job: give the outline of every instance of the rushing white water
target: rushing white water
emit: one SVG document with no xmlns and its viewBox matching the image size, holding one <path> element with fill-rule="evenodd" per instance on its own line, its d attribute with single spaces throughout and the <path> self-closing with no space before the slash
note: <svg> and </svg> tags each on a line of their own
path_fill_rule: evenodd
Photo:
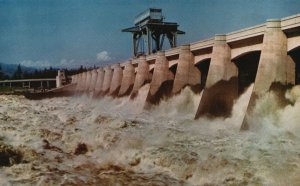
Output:
<svg viewBox="0 0 300 186">
<path fill-rule="evenodd" d="M 248 185 L 296 185 L 300 183 L 300 140 L 299 136 L 300 108 L 300 87 L 295 87 L 285 95 L 292 103 L 280 109 L 274 95 L 269 93 L 259 100 L 251 117 L 250 130 L 245 132 L 239 132 L 240 125 L 243 119 L 252 90 L 252 86 L 238 99 L 234 105 L 232 116 L 226 119 L 212 119 L 202 118 L 198 120 L 193 120 L 201 95 L 194 95 L 189 88 L 184 89 L 180 94 L 147 110 L 143 110 L 146 95 L 150 86 L 144 86 L 139 93 L 138 97 L 133 101 L 128 98 L 119 98 L 115 99 L 108 97 L 98 100 L 93 100 L 85 96 L 78 97 L 46 99 L 39 101 L 31 101 L 19 96 L 0 96 L 0 142 L 21 152 L 24 156 L 22 163 L 0 167 L 0 179 L 1 185 Z M 82 148 L 77 144 L 86 144 L 87 152 Z"/>
</svg>

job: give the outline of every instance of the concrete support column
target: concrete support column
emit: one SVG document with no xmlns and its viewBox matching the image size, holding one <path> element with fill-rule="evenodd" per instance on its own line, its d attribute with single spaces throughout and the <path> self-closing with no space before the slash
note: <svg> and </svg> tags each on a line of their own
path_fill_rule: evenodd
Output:
<svg viewBox="0 0 300 186">
<path fill-rule="evenodd" d="M 77 83 L 77 74 L 73 75 L 72 74 L 72 78 L 71 83 Z"/>
<path fill-rule="evenodd" d="M 173 81 L 174 77 L 173 73 L 169 70 L 169 64 L 166 57 L 164 52 L 158 51 L 160 52 L 157 52 L 156 62 L 155 63 L 153 76 L 150 85 L 150 89 L 146 100 L 148 103 L 155 104 L 159 103 L 160 99 L 165 96 L 166 96 L 171 93 L 172 89 Z"/>
<path fill-rule="evenodd" d="M 226 35 L 216 35 L 215 38 L 210 65 L 205 88 L 195 117 L 196 119 L 201 116 L 205 115 L 209 117 L 230 117 L 234 101 L 238 95 L 238 86 L 237 69 L 231 61 L 231 50 L 229 46 L 226 42 Z"/>
<path fill-rule="evenodd" d="M 93 97 L 97 97 L 100 93 L 101 92 L 104 78 L 104 71 L 102 67 L 100 68 L 98 68 L 97 71 L 97 78 L 94 91 L 93 93 Z"/>
<path fill-rule="evenodd" d="M 79 89 L 80 93 L 83 93 L 85 90 L 87 76 L 87 72 L 83 72 L 82 75 L 81 81 Z"/>
<path fill-rule="evenodd" d="M 91 71 L 87 71 L 87 73 L 86 78 L 84 91 L 87 92 L 88 92 L 91 81 L 92 76 L 92 72 Z"/>
<path fill-rule="evenodd" d="M 134 83 L 133 89 L 131 95 L 131 99 L 135 98 L 137 95 L 139 90 L 142 86 L 146 84 L 149 78 L 149 65 L 146 60 L 146 57 L 144 56 L 140 56 L 138 60 L 138 65 L 137 69 L 136 76 Z"/>
<path fill-rule="evenodd" d="M 96 69 L 93 69 L 91 72 L 91 80 L 90 85 L 88 90 L 90 94 L 91 93 L 94 91 L 97 79 L 97 76 L 98 74 Z"/>
<path fill-rule="evenodd" d="M 123 72 L 123 76 L 121 86 L 119 93 L 119 96 L 125 96 L 130 94 L 133 88 L 135 79 L 135 69 L 130 59 L 125 65 Z"/>
<path fill-rule="evenodd" d="M 76 74 L 75 77 L 75 83 L 78 83 L 79 79 L 79 74 Z"/>
<path fill-rule="evenodd" d="M 101 94 L 102 96 L 108 93 L 109 93 L 111 83 L 113 72 L 110 66 L 106 66 L 105 68 L 104 66 L 104 72 L 105 70 L 103 84 Z"/>
<path fill-rule="evenodd" d="M 248 107 L 246 116 L 241 127 L 242 130 L 245 130 L 249 128 L 248 116 L 252 111 L 255 104 L 257 98 L 264 94 L 268 91 L 273 89 L 282 93 L 285 91 L 286 86 L 290 81 L 287 75 L 289 73 L 293 74 L 294 69 L 291 69 L 289 66 L 291 62 L 287 55 L 287 38 L 281 29 L 281 20 L 267 20 L 265 33 L 264 34 L 263 44 L 256 77 L 255 81 L 254 88 Z"/>
<path fill-rule="evenodd" d="M 287 82 L 286 72 L 287 68 L 287 40 L 286 35 L 282 32 L 281 27 L 281 20 L 267 20 L 267 25 L 264 37 L 263 43 L 257 74 L 254 89 L 255 94 L 263 94 L 270 89 L 270 87 L 274 82 L 278 82 L 286 86 Z"/>
<path fill-rule="evenodd" d="M 109 96 L 110 95 L 114 97 L 118 95 L 121 85 L 123 75 L 123 71 L 120 65 L 121 64 L 115 64 L 113 67 L 114 71 L 113 69 L 113 74 L 110 88 L 109 92 Z"/>
<path fill-rule="evenodd" d="M 226 35 L 216 35 L 214 44 L 213 49 L 211 61 L 208 74 L 205 88 L 209 88 L 210 87 L 216 83 L 221 80 L 227 80 L 236 75 L 237 72 L 231 72 L 231 68 L 228 66 L 232 66 L 231 59 L 231 50 L 229 46 L 226 42 Z"/>
<path fill-rule="evenodd" d="M 194 56 L 190 50 L 190 45 L 184 45 L 180 47 L 179 57 L 178 64 L 175 77 L 172 93 L 174 94 L 178 93 L 186 86 L 194 86 L 198 85 L 200 88 L 200 80 L 201 74 L 199 70 L 194 66 Z"/>
<path fill-rule="evenodd" d="M 80 87 L 82 83 L 82 73 L 78 73 L 80 74 L 77 74 L 77 83 L 75 91 L 76 89 L 76 92 L 80 92 Z"/>
<path fill-rule="evenodd" d="M 62 78 L 61 72 L 62 71 L 58 70 L 58 75 L 56 77 L 56 88 L 58 88 L 62 86 L 62 80 L 61 76 Z"/>
<path fill-rule="evenodd" d="M 296 65 L 294 61 L 291 56 L 288 55 L 287 58 L 287 68 L 286 72 L 287 80 L 287 84 L 295 85 L 297 83 L 295 82 L 296 70 L 295 72 Z"/>
</svg>

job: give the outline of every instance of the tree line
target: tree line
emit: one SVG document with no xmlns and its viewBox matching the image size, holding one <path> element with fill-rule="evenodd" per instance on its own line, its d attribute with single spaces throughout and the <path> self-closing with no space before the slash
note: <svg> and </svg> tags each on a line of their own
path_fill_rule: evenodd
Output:
<svg viewBox="0 0 300 186">
<path fill-rule="evenodd" d="M 17 68 L 11 77 L 6 74 L 3 72 L 1 64 L 0 65 L 0 80 L 4 80 L 8 79 L 12 80 L 23 79 L 34 79 L 51 78 L 55 78 L 57 75 L 57 71 L 60 70 L 64 70 L 67 77 L 68 76 L 69 76 L 87 71 L 88 70 L 96 68 L 95 66 L 92 68 L 88 68 L 81 66 L 79 68 L 71 69 L 64 68 L 64 69 L 59 68 L 55 68 L 51 67 L 42 69 L 36 69 L 30 72 L 28 71 L 23 70 L 21 65 L 19 64 L 17 67 Z"/>
<path fill-rule="evenodd" d="M 10 77 L 7 75 L 3 72 L 1 64 L 0 65 L 0 80 L 8 79 Z"/>
</svg>

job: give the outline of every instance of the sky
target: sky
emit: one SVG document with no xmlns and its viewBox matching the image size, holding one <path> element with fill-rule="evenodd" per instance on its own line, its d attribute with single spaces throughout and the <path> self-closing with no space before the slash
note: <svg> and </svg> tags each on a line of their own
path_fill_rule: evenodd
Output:
<svg viewBox="0 0 300 186">
<path fill-rule="evenodd" d="M 86 66 L 105 66 L 103 65 L 122 62 L 132 57 L 132 37 L 130 33 L 121 32 L 122 29 L 134 26 L 133 21 L 136 15 L 149 8 L 162 8 L 163 14 L 166 22 L 176 22 L 180 25 L 179 28 L 187 33 L 178 37 L 178 45 L 197 41 L 213 37 L 216 34 L 222 34 L 253 26 L 264 23 L 268 19 L 282 18 L 300 13 L 300 0 L 0 0 L 0 62 L 10 64 L 20 64 L 32 67 L 59 67 L 76 68 L 81 65 Z"/>
</svg>

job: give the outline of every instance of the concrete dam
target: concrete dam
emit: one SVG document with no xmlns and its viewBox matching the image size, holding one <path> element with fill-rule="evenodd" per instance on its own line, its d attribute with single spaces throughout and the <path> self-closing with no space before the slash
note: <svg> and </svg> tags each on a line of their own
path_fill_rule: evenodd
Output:
<svg viewBox="0 0 300 186">
<path fill-rule="evenodd" d="M 273 91 L 283 105 L 286 101 L 284 96 L 284 92 L 291 87 L 300 83 L 300 14 L 292 16 L 280 19 L 272 19 L 268 20 L 263 24 L 247 28 L 226 34 L 221 34 L 209 39 L 187 44 L 164 51 L 158 51 L 152 54 L 139 56 L 123 62 L 103 67 L 71 76 L 72 80 L 71 84 L 57 88 L 54 92 L 62 92 L 74 95 L 80 95 L 85 94 L 94 99 L 100 99 L 105 96 L 118 97 L 122 97 L 127 96 L 133 99 L 139 94 L 139 90 L 146 84 L 150 85 L 149 91 L 145 100 L 145 109 L 152 105 L 159 104 L 161 100 L 169 98 L 181 92 L 184 88 L 188 86 L 197 94 L 202 94 L 197 112 L 195 113 L 195 120 L 204 117 L 213 118 L 217 117 L 224 118 L 230 117 L 232 112 L 233 106 L 238 97 L 253 83 L 254 86 L 243 121 L 240 125 L 242 130 L 246 130 L 250 128 L 247 115 L 251 113 L 257 99 L 268 92 Z"/>
</svg>

